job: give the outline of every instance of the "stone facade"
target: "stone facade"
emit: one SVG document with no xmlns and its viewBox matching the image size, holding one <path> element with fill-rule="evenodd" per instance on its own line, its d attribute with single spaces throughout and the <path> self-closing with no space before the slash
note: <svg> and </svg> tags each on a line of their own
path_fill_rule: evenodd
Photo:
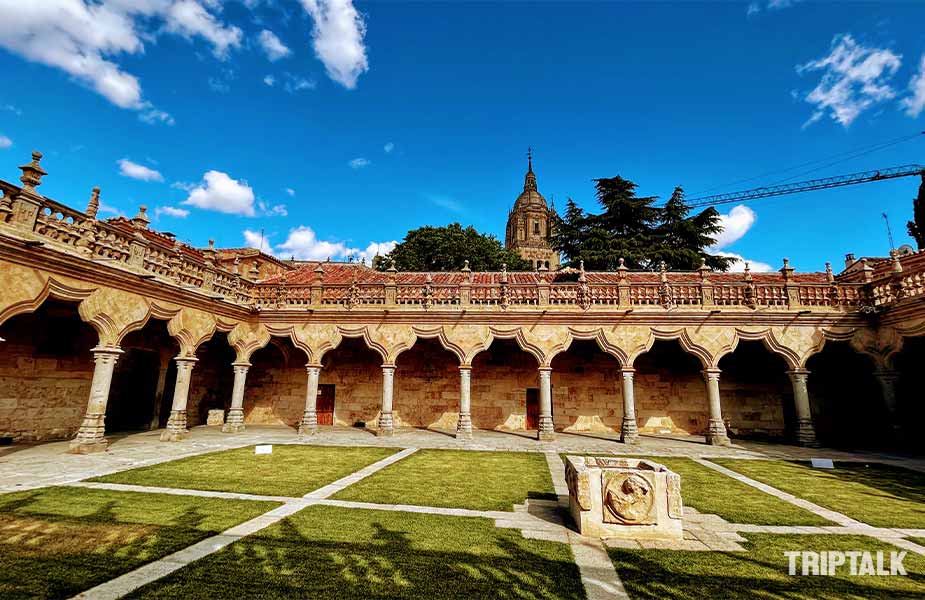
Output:
<svg viewBox="0 0 925 600">
<path fill-rule="evenodd" d="M 532 168 L 532 156 L 530 156 L 523 191 L 518 197 L 508 217 L 505 240 L 506 247 L 517 251 L 520 256 L 533 264 L 537 270 L 556 270 L 559 266 L 559 255 L 551 248 L 550 239 L 552 232 L 552 217 L 555 211 L 548 206 L 546 200 L 538 191 L 536 177 Z"/>
<path fill-rule="evenodd" d="M 257 422 L 294 426 L 305 436 L 318 429 L 318 390 L 335 385 L 334 423 L 349 426 L 360 423 L 386 436 L 400 426 L 453 428 L 464 439 L 473 429 L 535 429 L 538 440 L 552 440 L 558 431 L 612 432 L 631 444 L 640 431 L 702 433 L 710 444 L 727 444 L 729 434 L 787 435 L 804 445 L 816 443 L 816 424 L 836 423 L 826 434 L 848 429 L 845 419 L 852 419 L 851 439 L 872 438 L 879 419 L 888 432 L 884 439 L 900 439 L 912 386 L 896 365 L 911 364 L 904 349 L 907 340 L 925 334 L 925 260 L 922 253 L 854 263 L 844 272 L 796 273 L 786 260 L 777 274 L 715 273 L 704 267 L 694 273 L 582 272 L 565 277 L 546 269 L 530 273 L 399 273 L 343 263 L 297 263 L 262 259 L 269 276 L 243 271 L 212 245 L 198 250 L 152 229 L 143 209 L 132 219 L 97 220 L 98 189 L 83 212 L 38 194 L 43 172 L 38 152 L 23 169 L 22 186 L 0 181 L 0 408 L 0 435 L 22 440 L 72 436 L 73 452 L 105 451 L 108 421 L 162 427 L 164 441 L 183 440 L 189 427 L 205 423 L 210 409 L 228 411 L 223 431 L 233 433 Z M 51 354 L 33 337 L 36 316 L 62 303 L 71 306 L 63 327 L 54 329 L 57 346 Z M 145 414 L 115 416 L 134 391 L 125 381 L 144 382 Z M 863 359 L 864 366 L 838 371 L 825 363 L 839 345 Z M 853 380 L 862 369 L 867 382 L 838 387 L 830 381 Z M 526 204 L 533 203 L 535 177 L 529 169 Z M 848 393 L 851 402 L 829 400 Z"/>
</svg>

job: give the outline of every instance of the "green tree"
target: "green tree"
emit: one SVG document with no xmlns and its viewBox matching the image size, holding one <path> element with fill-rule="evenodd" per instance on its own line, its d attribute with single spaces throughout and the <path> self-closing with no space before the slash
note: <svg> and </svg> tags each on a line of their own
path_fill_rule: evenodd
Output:
<svg viewBox="0 0 925 600">
<path fill-rule="evenodd" d="M 925 172 L 922 175 L 922 182 L 919 187 L 917 196 L 913 201 L 913 220 L 907 222 L 907 228 L 909 235 L 915 239 L 919 250 L 925 249 Z"/>
<path fill-rule="evenodd" d="M 623 258 L 625 267 L 633 269 L 656 269 L 662 260 L 672 270 L 692 270 L 698 268 L 703 258 L 714 269 L 727 270 L 733 261 L 727 258 L 708 254 L 706 249 L 715 243 L 715 236 L 722 231 L 719 214 L 713 207 L 690 217 L 690 207 L 685 203 L 683 189 L 678 186 L 664 207 L 655 207 L 656 196 L 636 197 L 636 184 L 621 177 L 595 179 L 596 196 L 602 211 L 599 215 L 583 212 L 570 198 L 563 217 L 556 220 L 556 231 L 552 238 L 553 247 L 562 253 L 568 266 L 575 267 L 583 261 L 587 270 L 615 270 Z"/>
<path fill-rule="evenodd" d="M 458 222 L 442 227 L 426 226 L 409 231 L 400 243 L 375 266 L 379 269 L 384 270 L 390 267 L 393 261 L 399 271 L 459 271 L 468 259 L 470 269 L 477 271 L 498 271 L 505 263 L 509 270 L 521 271 L 532 269 L 531 263 L 522 259 L 516 253 L 504 248 L 500 241 L 492 235 L 480 234 L 472 225 L 464 228 Z"/>
<path fill-rule="evenodd" d="M 716 243 L 715 236 L 723 231 L 719 213 L 715 208 L 710 207 L 695 215 L 689 216 L 691 209 L 685 200 L 683 189 L 678 185 L 664 206 L 659 211 L 659 222 L 655 230 L 657 244 L 652 255 L 651 265 L 656 266 L 663 260 L 669 269 L 678 270 L 693 270 L 699 268 L 702 259 L 714 270 L 726 271 L 735 260 L 727 257 L 707 254 L 706 249 Z"/>
</svg>

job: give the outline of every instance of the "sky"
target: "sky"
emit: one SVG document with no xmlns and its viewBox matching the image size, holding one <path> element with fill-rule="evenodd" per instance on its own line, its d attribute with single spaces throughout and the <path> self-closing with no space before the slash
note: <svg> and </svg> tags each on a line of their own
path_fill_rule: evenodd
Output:
<svg viewBox="0 0 925 600">
<path fill-rule="evenodd" d="M 639 184 L 638 193 L 666 198 L 680 184 L 690 197 L 925 161 L 925 106 L 925 5 L 916 2 L 824 3 L 778 0 L 696 3 L 417 2 L 326 0 L 41 0 L 0 0 L 0 178 L 15 182 L 32 149 L 43 151 L 47 176 L 39 192 L 79 209 L 85 206 L 93 186 L 101 186 L 102 216 L 133 216 L 143 204 L 156 227 L 196 246 L 258 247 L 287 259 L 366 259 L 389 250 L 411 228 L 460 222 L 502 238 L 508 211 L 523 187 L 527 148 L 532 146 L 539 190 L 561 209 L 569 196 L 587 210 L 596 210 L 592 179 L 620 175 Z M 913 242 L 905 232 L 919 180 L 907 178 L 720 206 L 726 228 L 713 251 L 743 257 L 755 271 L 780 268 L 784 256 L 800 271 L 821 271 L 828 260 L 838 272 L 846 254 L 883 256 L 890 250 L 882 212 L 888 215 L 896 246 Z"/>
</svg>

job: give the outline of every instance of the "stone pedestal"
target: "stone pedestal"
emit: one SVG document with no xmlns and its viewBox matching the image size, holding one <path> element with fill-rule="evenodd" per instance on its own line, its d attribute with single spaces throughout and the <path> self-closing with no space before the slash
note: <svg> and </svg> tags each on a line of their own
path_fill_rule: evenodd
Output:
<svg viewBox="0 0 925 600">
<path fill-rule="evenodd" d="M 206 426 L 219 426 L 224 425 L 225 417 L 225 411 L 222 409 L 212 409 L 208 411 Z"/>
<path fill-rule="evenodd" d="M 641 459 L 568 456 L 565 467 L 569 493 L 569 510 L 579 533 L 584 536 L 606 538 L 679 540 L 683 538 L 683 509 L 680 486 L 680 476 L 657 463 Z"/>
</svg>

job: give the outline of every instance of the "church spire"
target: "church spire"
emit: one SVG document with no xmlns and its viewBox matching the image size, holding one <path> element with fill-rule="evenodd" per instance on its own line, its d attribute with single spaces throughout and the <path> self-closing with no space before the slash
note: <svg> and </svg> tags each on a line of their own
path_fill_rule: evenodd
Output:
<svg viewBox="0 0 925 600">
<path fill-rule="evenodd" d="M 527 156 L 528 158 L 528 170 L 525 177 L 524 191 L 536 191 L 537 189 L 536 178 L 532 168 L 532 148 L 528 148 Z"/>
</svg>

